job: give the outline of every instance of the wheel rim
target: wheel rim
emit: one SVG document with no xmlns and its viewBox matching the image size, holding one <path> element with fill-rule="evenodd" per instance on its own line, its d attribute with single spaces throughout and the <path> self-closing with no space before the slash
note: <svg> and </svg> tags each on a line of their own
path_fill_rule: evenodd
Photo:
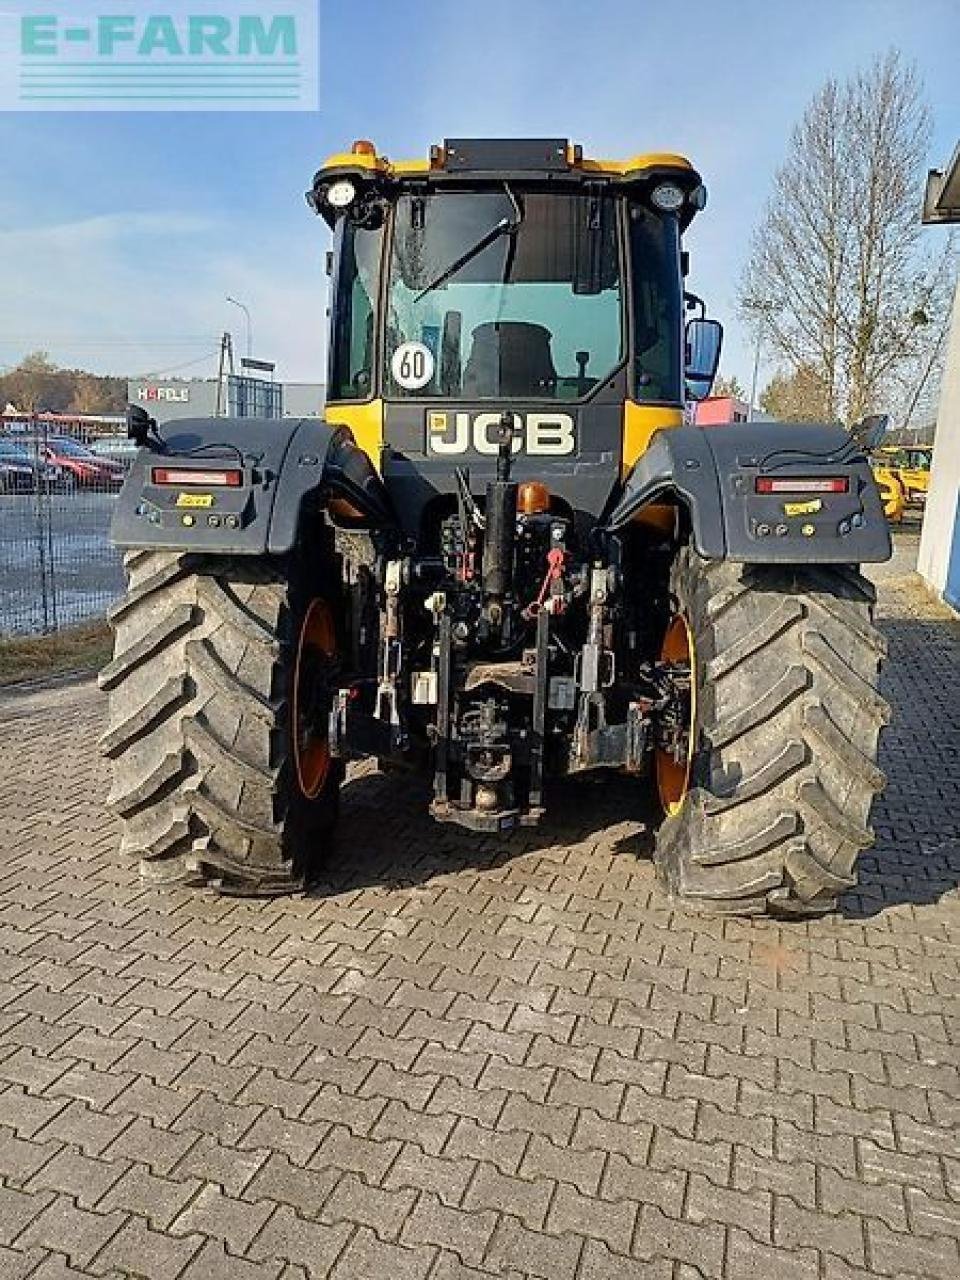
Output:
<svg viewBox="0 0 960 1280">
<path fill-rule="evenodd" d="M 686 749 L 680 759 L 659 746 L 655 754 L 656 782 L 661 805 L 668 815 L 675 815 L 682 807 L 689 788 L 695 739 L 696 701 L 695 649 L 693 635 L 685 615 L 677 613 L 668 626 L 661 645 L 660 661 L 669 664 L 686 664 L 690 671 L 689 694 L 685 729 Z"/>
<path fill-rule="evenodd" d="M 337 658 L 336 633 L 332 611 L 325 600 L 313 600 L 305 613 L 298 640 L 293 681 L 292 704 L 292 720 L 294 761 L 299 788 L 306 798 L 313 799 L 320 793 L 330 771 L 331 761 L 328 733 L 328 719 L 332 704 L 331 677 Z"/>
</svg>

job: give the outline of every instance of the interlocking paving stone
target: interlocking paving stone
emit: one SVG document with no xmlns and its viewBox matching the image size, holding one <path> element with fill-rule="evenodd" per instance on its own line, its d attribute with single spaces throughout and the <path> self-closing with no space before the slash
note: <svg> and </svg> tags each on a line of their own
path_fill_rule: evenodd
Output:
<svg viewBox="0 0 960 1280">
<path fill-rule="evenodd" d="M 889 783 L 874 812 L 879 843 L 861 858 L 861 882 L 834 918 L 795 924 L 698 918 L 672 909 L 658 894 L 630 785 L 610 780 L 566 788 L 546 826 L 499 843 L 430 824 L 418 786 L 359 767 L 344 790 L 344 831 L 319 890 L 301 899 L 256 902 L 144 888 L 118 850 L 116 823 L 103 811 L 108 772 L 94 750 L 104 704 L 90 681 L 0 694 L 0 1280 L 146 1276 L 150 1280 L 535 1280 L 957 1280 L 960 1266 L 960 626 L 931 603 L 901 560 L 880 574 L 881 619 L 892 649 L 884 680 L 897 714 L 881 748 Z"/>
</svg>

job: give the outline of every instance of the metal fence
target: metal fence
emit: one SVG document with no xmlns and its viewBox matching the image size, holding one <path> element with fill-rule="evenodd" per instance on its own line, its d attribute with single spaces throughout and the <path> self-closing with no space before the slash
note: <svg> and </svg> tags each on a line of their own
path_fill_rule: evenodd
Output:
<svg viewBox="0 0 960 1280">
<path fill-rule="evenodd" d="M 125 437 L 97 435 L 83 425 L 43 416 L 4 421 L 0 439 L 0 636 L 50 632 L 103 615 L 122 590 L 123 578 L 120 554 L 110 545 L 108 531 L 114 504 L 133 451 Z"/>
</svg>

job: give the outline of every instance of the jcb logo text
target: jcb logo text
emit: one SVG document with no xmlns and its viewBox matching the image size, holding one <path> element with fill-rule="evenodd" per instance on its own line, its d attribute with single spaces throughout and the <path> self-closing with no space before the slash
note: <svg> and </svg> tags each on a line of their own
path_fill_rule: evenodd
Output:
<svg viewBox="0 0 960 1280">
<path fill-rule="evenodd" d="M 427 453 L 432 456 L 462 455 L 472 450 L 482 455 L 496 455 L 498 451 L 498 436 L 501 416 L 499 412 L 477 414 L 474 418 L 467 412 L 452 413 L 429 411 L 427 415 Z M 514 414 L 513 452 L 537 456 L 563 456 L 576 452 L 575 420 L 567 413 L 537 412 L 524 415 Z"/>
</svg>

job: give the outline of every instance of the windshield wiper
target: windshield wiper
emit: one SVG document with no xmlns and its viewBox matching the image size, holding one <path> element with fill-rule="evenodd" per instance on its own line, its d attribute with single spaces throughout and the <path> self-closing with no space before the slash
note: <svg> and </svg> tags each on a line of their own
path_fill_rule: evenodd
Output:
<svg viewBox="0 0 960 1280">
<path fill-rule="evenodd" d="M 503 235 L 514 234 L 523 222 L 523 213 L 516 199 L 508 185 L 504 183 L 504 188 L 514 210 L 514 218 L 504 217 L 497 224 L 421 290 L 413 299 L 414 303 L 418 302 L 425 296 L 445 283 L 488 247 Z"/>
</svg>

